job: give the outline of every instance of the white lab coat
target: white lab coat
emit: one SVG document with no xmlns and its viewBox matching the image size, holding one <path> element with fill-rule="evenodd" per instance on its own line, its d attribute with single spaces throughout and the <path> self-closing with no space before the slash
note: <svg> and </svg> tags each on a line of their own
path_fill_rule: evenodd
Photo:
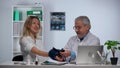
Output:
<svg viewBox="0 0 120 68">
<path fill-rule="evenodd" d="M 72 36 L 67 43 L 64 48 L 65 49 L 72 51 L 74 51 L 76 54 L 77 56 L 77 52 L 78 46 L 89 45 L 100 45 L 100 41 L 98 37 L 97 37 L 91 33 L 89 32 L 84 38 L 81 42 L 77 35 L 76 36 Z"/>
</svg>

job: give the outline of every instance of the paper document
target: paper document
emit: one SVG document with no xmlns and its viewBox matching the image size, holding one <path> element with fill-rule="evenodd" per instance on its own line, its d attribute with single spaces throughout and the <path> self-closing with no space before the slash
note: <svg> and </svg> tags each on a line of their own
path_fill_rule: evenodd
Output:
<svg viewBox="0 0 120 68">
<path fill-rule="evenodd" d="M 47 65 L 63 65 L 67 63 L 68 62 L 61 62 L 54 60 L 50 59 L 40 64 Z"/>
</svg>

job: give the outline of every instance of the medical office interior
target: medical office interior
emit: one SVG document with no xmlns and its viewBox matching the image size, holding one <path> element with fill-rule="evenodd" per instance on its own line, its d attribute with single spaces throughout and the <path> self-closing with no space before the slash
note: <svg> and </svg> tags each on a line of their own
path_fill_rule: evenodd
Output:
<svg viewBox="0 0 120 68">
<path fill-rule="evenodd" d="M 91 22 L 92 28 L 91 27 L 91 32 L 100 38 L 101 45 L 104 45 L 105 41 L 108 40 L 115 40 L 120 41 L 120 29 L 119 31 L 120 23 L 120 0 L 0 0 L 0 63 L 4 62 L 5 61 L 11 61 L 11 60 L 13 57 L 13 37 L 12 39 L 13 33 L 13 29 L 12 14 L 12 10 L 14 5 L 25 5 L 38 4 L 42 4 L 44 8 L 43 10 L 44 12 L 44 20 L 43 24 L 45 24 L 41 27 L 44 27 L 43 36 L 44 41 L 43 43 L 47 51 L 48 51 L 53 47 L 59 48 L 63 48 L 67 42 L 70 37 L 77 34 L 75 32 L 73 29 L 74 23 L 74 19 L 79 16 L 84 15 L 89 17 Z M 64 12 L 65 14 L 65 30 L 51 30 L 50 27 L 50 13 L 53 12 Z M 118 53 L 115 55 L 119 57 L 119 59 L 118 63 L 120 64 L 120 51 L 115 52 Z M 111 56 L 110 54 L 109 56 Z"/>
</svg>

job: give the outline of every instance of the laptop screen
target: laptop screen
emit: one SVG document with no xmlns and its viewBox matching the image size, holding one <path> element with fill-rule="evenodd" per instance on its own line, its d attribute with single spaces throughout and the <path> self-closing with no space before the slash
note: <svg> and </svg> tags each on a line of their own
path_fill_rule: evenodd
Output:
<svg viewBox="0 0 120 68">
<path fill-rule="evenodd" d="M 78 46 L 78 47 L 77 53 L 76 64 L 97 64 L 101 63 L 101 58 L 98 53 L 98 51 L 101 55 L 102 54 L 103 48 L 103 46 L 102 45 L 96 46 L 90 46 L 84 45 L 86 46 Z"/>
</svg>

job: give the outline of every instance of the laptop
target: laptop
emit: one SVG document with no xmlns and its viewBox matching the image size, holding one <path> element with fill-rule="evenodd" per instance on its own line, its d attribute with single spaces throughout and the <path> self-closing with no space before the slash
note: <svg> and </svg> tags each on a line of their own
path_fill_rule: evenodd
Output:
<svg viewBox="0 0 120 68">
<path fill-rule="evenodd" d="M 77 53 L 76 64 L 100 64 L 102 59 L 101 60 L 101 55 L 103 50 L 103 46 L 101 45 L 97 46 L 78 46 L 78 47 Z"/>
</svg>

